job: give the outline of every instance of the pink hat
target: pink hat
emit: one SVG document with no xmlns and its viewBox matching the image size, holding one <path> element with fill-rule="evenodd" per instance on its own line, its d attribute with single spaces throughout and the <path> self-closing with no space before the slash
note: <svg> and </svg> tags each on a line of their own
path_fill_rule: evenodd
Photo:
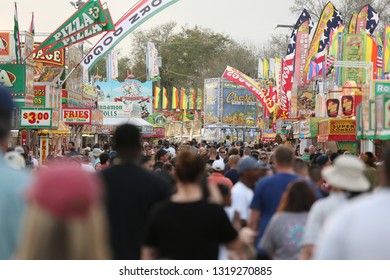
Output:
<svg viewBox="0 0 390 280">
<path fill-rule="evenodd" d="M 37 174 L 36 178 L 28 193 L 29 200 L 37 203 L 42 208 L 56 217 L 62 219 L 84 218 L 88 215 L 92 205 L 100 201 L 101 197 L 101 186 L 98 179 L 92 174 L 74 166 L 64 165 L 53 165 L 48 168 L 40 170 Z"/>
</svg>

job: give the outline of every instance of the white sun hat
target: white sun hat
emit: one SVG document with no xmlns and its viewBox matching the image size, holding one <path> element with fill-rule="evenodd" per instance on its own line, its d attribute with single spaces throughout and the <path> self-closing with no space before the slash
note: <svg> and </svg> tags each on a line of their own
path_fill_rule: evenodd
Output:
<svg viewBox="0 0 390 280">
<path fill-rule="evenodd" d="M 328 184 L 334 187 L 348 191 L 357 192 L 363 192 L 369 190 L 370 184 L 362 172 L 365 170 L 365 164 L 360 160 L 356 157 L 351 155 L 342 155 L 337 157 L 333 165 L 325 168 L 322 172 L 322 175 Z"/>
</svg>

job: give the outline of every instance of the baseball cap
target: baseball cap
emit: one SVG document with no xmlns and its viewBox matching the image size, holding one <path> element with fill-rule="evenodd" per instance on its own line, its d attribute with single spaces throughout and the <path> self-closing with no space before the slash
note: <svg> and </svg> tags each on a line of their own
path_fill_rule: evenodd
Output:
<svg viewBox="0 0 390 280">
<path fill-rule="evenodd" d="M 93 156 L 96 156 L 97 157 L 99 156 L 104 152 L 102 151 L 98 148 L 94 148 L 92 152 Z"/>
<path fill-rule="evenodd" d="M 20 154 L 24 154 L 25 152 L 22 146 L 16 146 L 14 151 Z"/>
<path fill-rule="evenodd" d="M 329 162 L 329 158 L 327 156 L 323 155 L 319 156 L 316 160 L 316 163 L 321 167 L 322 167 L 327 163 Z"/>
<path fill-rule="evenodd" d="M 43 209 L 55 217 L 61 219 L 81 219 L 86 217 L 89 213 L 93 205 L 99 202 L 101 198 L 101 187 L 100 183 L 96 177 L 84 170 L 75 166 L 62 164 L 60 165 L 52 165 L 50 168 L 42 169 L 36 174 L 36 178 L 32 186 L 28 192 L 28 197 L 29 201 L 35 202 Z"/>
<path fill-rule="evenodd" d="M 241 159 L 238 164 L 237 166 L 237 170 L 239 174 L 251 169 L 257 169 L 261 167 L 262 165 L 261 163 L 257 162 L 254 158 L 250 157 L 246 157 L 242 159 Z"/>
<path fill-rule="evenodd" d="M 223 171 L 225 167 L 225 165 L 223 161 L 221 160 L 215 160 L 212 165 L 212 169 L 216 171 Z"/>
</svg>

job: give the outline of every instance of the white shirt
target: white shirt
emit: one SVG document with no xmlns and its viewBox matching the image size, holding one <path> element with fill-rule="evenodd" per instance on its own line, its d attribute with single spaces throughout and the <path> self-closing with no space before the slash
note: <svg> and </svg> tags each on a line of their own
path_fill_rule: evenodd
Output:
<svg viewBox="0 0 390 280">
<path fill-rule="evenodd" d="M 316 201 L 312 206 L 309 212 L 308 218 L 306 224 L 303 238 L 302 245 L 315 245 L 319 234 L 321 229 L 329 215 L 342 206 L 348 201 L 346 195 L 342 192 L 331 192 L 329 196 L 325 198 Z"/>
<path fill-rule="evenodd" d="M 91 173 L 95 173 L 96 172 L 95 170 L 91 165 L 87 164 L 81 164 L 81 168 L 86 171 Z"/>
<path fill-rule="evenodd" d="M 251 204 L 254 194 L 252 190 L 244 184 L 243 183 L 239 181 L 233 187 L 231 192 L 232 200 L 232 208 L 237 211 L 240 215 L 240 219 L 243 220 L 247 221 L 249 217 L 250 204 Z"/>
<path fill-rule="evenodd" d="M 171 147 L 167 148 L 164 147 L 164 150 L 168 152 L 174 157 L 176 156 L 176 152 L 174 148 Z"/>
<path fill-rule="evenodd" d="M 390 232 L 390 220 L 388 216 L 390 212 L 390 187 L 385 187 L 377 190 L 373 193 L 357 198 L 348 203 L 328 220 L 324 226 L 324 230 L 319 239 L 317 249 L 314 255 L 316 259 L 330 259 L 337 260 L 341 259 L 352 260 L 390 260 L 390 244 L 389 240 Z"/>
</svg>

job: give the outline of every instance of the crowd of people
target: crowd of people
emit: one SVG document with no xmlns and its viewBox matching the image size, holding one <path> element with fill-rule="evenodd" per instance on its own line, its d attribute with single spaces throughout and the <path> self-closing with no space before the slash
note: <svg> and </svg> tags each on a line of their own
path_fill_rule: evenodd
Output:
<svg viewBox="0 0 390 280">
<path fill-rule="evenodd" d="M 384 154 L 383 161 L 378 162 L 372 152 L 356 156 L 346 152 L 322 151 L 321 147 L 309 146 L 301 155 L 291 146 L 257 142 L 215 143 L 193 140 L 184 144 L 171 143 L 167 140 L 154 143 L 141 139 L 138 128 L 126 123 L 117 128 L 112 142 L 78 149 L 70 142 L 62 157 L 49 158 L 42 167 L 33 160 L 28 147 L 17 147 L 0 152 L 0 259 L 183 259 L 187 260 L 216 259 L 224 260 L 233 259 L 287 260 L 302 259 L 390 259 L 390 245 L 384 239 L 390 232 L 390 223 L 385 216 L 390 207 L 390 150 Z M 1 88 L 0 97 L 0 145 L 6 149 L 13 109 L 12 100 L 7 92 Z"/>
</svg>

